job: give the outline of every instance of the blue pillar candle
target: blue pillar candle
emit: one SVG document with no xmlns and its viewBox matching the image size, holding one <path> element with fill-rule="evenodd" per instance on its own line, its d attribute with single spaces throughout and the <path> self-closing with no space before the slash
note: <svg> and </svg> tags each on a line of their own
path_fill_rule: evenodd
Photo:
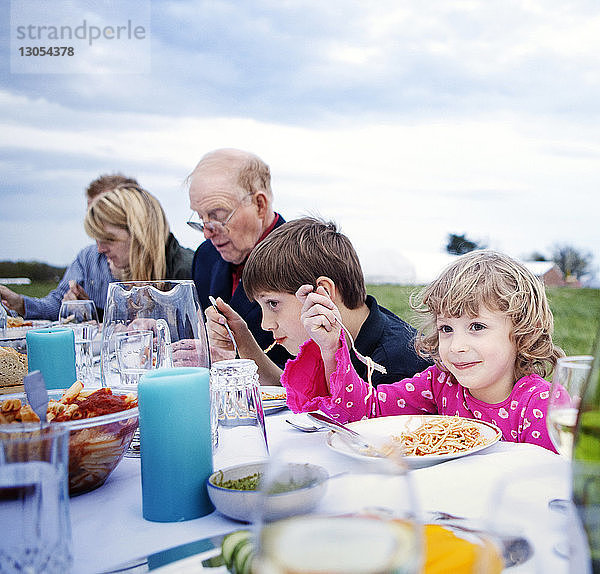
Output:
<svg viewBox="0 0 600 574">
<path fill-rule="evenodd" d="M 64 389 L 69 387 L 76 381 L 75 342 L 73 330 L 68 328 L 47 328 L 45 329 L 28 330 L 26 334 L 28 365 L 28 372 L 40 370 L 44 378 L 46 389 Z"/>
<path fill-rule="evenodd" d="M 145 519 L 157 522 L 175 522 L 197 518 L 213 512 L 213 507 L 208 497 L 206 481 L 212 471 L 212 450 L 210 416 L 209 371 L 205 367 L 159 368 L 142 376 L 138 385 L 138 392 L 143 515 Z"/>
</svg>

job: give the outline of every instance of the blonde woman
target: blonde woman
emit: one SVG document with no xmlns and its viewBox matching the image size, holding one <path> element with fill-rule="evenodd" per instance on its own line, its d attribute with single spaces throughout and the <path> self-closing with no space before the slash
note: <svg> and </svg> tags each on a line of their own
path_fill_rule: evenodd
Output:
<svg viewBox="0 0 600 574">
<path fill-rule="evenodd" d="M 114 278 L 121 281 L 145 281 L 167 279 L 191 279 L 191 271 L 193 251 L 182 247 L 170 231 L 164 211 L 156 198 L 139 186 L 120 186 L 96 198 L 89 207 L 84 224 L 86 232 L 96 241 L 98 252 L 106 256 Z"/>
</svg>

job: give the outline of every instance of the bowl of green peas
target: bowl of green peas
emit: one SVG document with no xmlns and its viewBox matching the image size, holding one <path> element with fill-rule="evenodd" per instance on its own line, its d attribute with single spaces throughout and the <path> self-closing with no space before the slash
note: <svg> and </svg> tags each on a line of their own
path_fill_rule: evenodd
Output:
<svg viewBox="0 0 600 574">
<path fill-rule="evenodd" d="M 252 522 L 259 518 L 273 520 L 312 510 L 318 503 L 325 493 L 329 475 L 326 469 L 318 465 L 307 463 L 289 463 L 278 469 L 276 478 L 270 477 L 268 488 L 263 486 L 265 482 L 265 474 L 269 471 L 268 462 L 256 462 L 237 465 L 213 472 L 207 480 L 208 494 L 217 511 L 229 518 L 242 522 Z"/>
</svg>

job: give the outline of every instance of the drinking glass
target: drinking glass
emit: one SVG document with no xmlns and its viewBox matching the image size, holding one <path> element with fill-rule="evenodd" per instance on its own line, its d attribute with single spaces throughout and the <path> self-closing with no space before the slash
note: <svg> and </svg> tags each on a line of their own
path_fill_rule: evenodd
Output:
<svg viewBox="0 0 600 574">
<path fill-rule="evenodd" d="M 115 336 L 116 355 L 120 376 L 120 386 L 125 388 L 130 387 L 136 389 L 140 378 L 144 374 L 149 370 L 153 368 L 153 331 L 141 330 L 128 333 L 120 333 Z"/>
<path fill-rule="evenodd" d="M 137 392 L 137 388 L 140 378 L 146 373 L 155 368 L 153 360 L 154 355 L 153 348 L 153 332 L 148 330 L 142 330 L 115 334 L 115 352 L 120 378 L 119 387 L 124 390 L 133 390 Z M 130 444 L 124 456 L 128 458 L 140 458 L 140 432 L 139 427 L 135 430 Z"/>
<path fill-rule="evenodd" d="M 550 438 L 560 455 L 570 459 L 572 455 L 574 435 L 581 399 L 585 384 L 591 368 L 593 360 L 592 356 L 583 355 L 562 357 L 558 360 L 554 371 L 547 412 L 547 426 Z M 552 499 L 549 504 L 550 509 L 561 512 L 566 521 L 574 511 L 571 499 Z M 565 557 L 571 556 L 568 541 L 564 540 L 554 545 L 554 551 L 558 554 Z"/>
<path fill-rule="evenodd" d="M 550 437 L 558 452 L 563 456 L 571 458 L 572 454 L 574 433 L 583 389 L 593 361 L 593 356 L 567 356 L 559 359 L 554 371 L 547 412 L 547 426 Z"/>
<path fill-rule="evenodd" d="M 0 538 L 0 572 L 43 572 L 49 574 L 62 574 L 69 571 L 72 563 L 68 486 L 68 457 L 69 431 L 65 426 L 57 423 L 50 424 L 20 424 L 0 425 L 0 523 L 2 527 Z"/>
<path fill-rule="evenodd" d="M 77 378 L 85 384 L 87 384 L 93 381 L 93 356 L 92 341 L 97 334 L 99 324 L 97 310 L 94 301 L 90 300 L 72 300 L 62 302 L 59 314 L 59 323 L 63 326 L 68 327 L 72 329 L 75 337 L 76 367 Z"/>
<path fill-rule="evenodd" d="M 268 443 L 256 363 L 249 359 L 232 359 L 215 362 L 212 366 L 210 372 L 211 412 L 211 430 L 213 445 L 213 466 L 215 470 L 221 470 L 234 464 L 259 461 L 268 457 Z"/>
<path fill-rule="evenodd" d="M 324 492 L 319 500 L 313 495 L 319 484 L 290 482 L 291 468 L 309 467 L 306 461 L 299 458 L 290 447 L 283 445 L 271 456 L 261 483 L 262 502 L 254 527 L 255 539 L 258 549 L 255 571 L 276 574 L 325 574 L 413 574 L 421 571 L 423 556 L 422 528 L 417 519 L 417 506 L 409 475 L 404 464 L 391 458 L 374 459 L 373 463 L 360 461 L 349 465 L 348 470 L 331 475 L 326 479 Z M 297 493 L 296 497 L 288 493 L 289 504 L 282 506 L 279 495 L 291 488 Z"/>
</svg>

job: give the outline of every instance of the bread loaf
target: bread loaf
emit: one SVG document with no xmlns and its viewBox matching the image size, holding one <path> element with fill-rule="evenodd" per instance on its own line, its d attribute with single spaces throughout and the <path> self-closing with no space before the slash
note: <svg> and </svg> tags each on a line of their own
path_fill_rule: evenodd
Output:
<svg viewBox="0 0 600 574">
<path fill-rule="evenodd" d="M 23 385 L 23 379 L 28 371 L 27 356 L 18 352 L 14 348 L 0 347 L 0 386 L 5 387 L 19 385 Z"/>
</svg>

